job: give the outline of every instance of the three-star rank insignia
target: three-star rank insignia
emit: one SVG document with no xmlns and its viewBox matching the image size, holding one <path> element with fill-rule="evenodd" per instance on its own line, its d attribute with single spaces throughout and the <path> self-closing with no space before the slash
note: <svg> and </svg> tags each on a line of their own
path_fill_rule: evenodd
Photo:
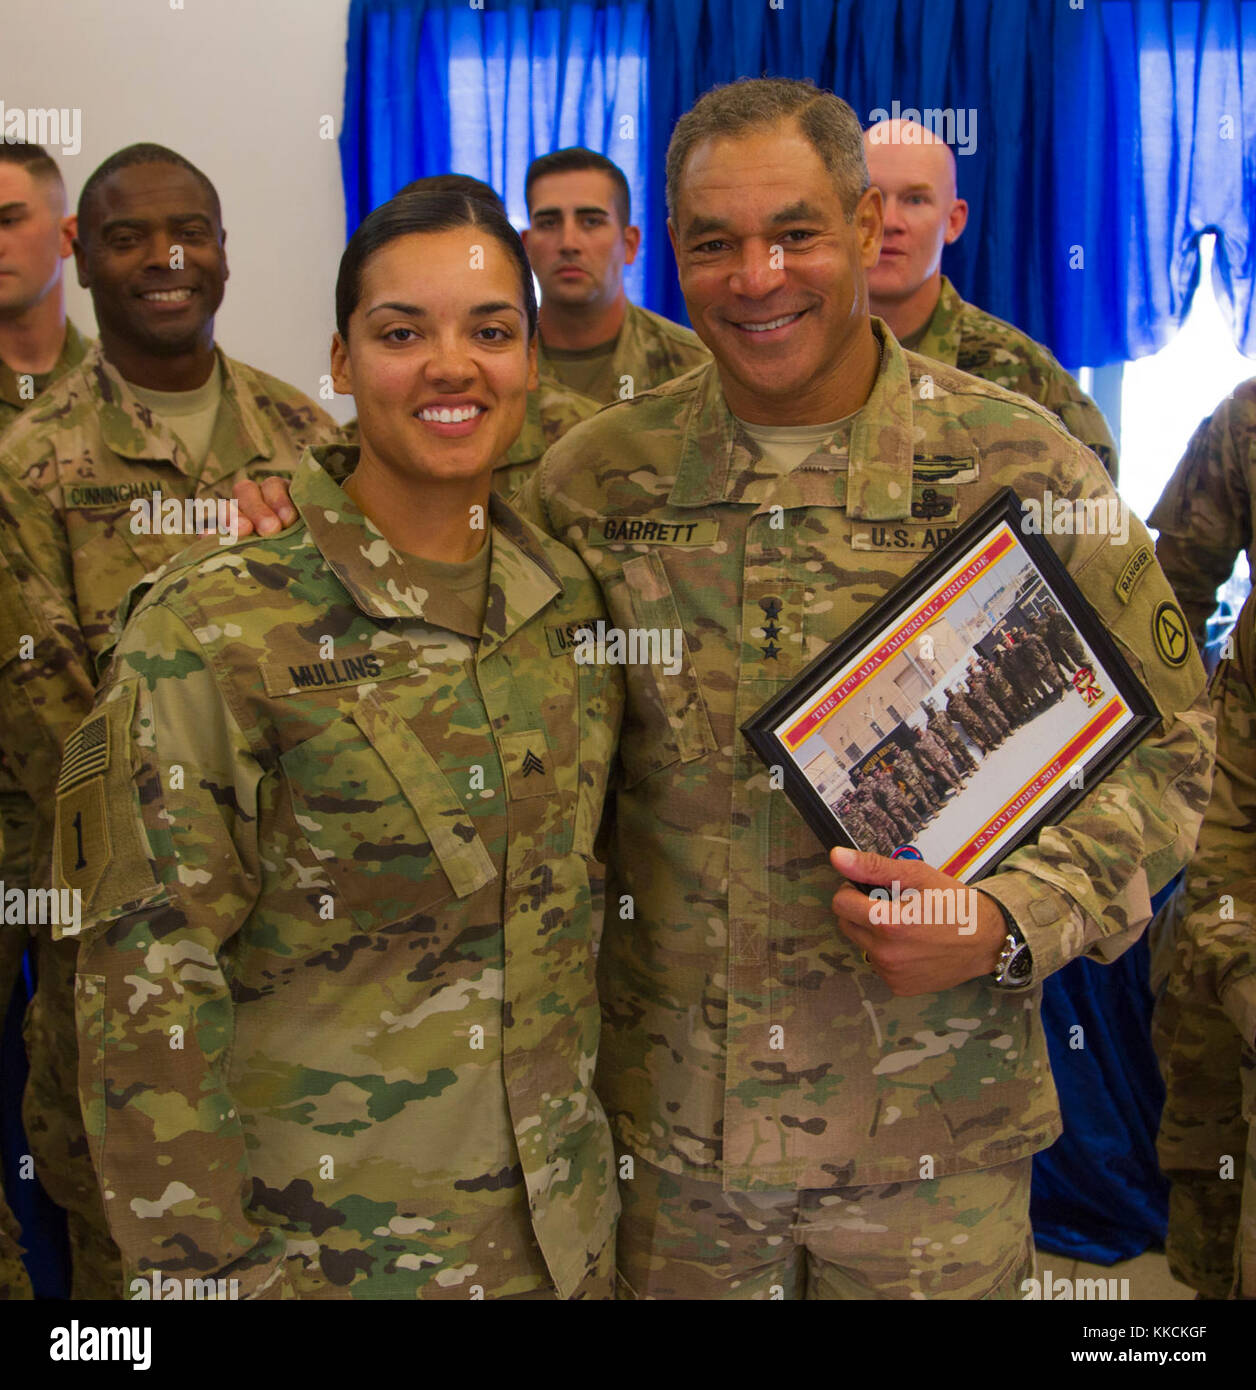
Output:
<svg viewBox="0 0 1256 1390">
<path fill-rule="evenodd" d="M 765 622 L 763 626 L 763 634 L 767 642 L 766 646 L 761 647 L 765 660 L 775 660 L 779 655 L 780 649 L 776 644 L 776 640 L 780 635 L 780 629 L 775 620 L 780 616 L 782 605 L 780 599 L 775 597 L 770 597 L 759 600 L 759 606 L 765 614 Z"/>
</svg>

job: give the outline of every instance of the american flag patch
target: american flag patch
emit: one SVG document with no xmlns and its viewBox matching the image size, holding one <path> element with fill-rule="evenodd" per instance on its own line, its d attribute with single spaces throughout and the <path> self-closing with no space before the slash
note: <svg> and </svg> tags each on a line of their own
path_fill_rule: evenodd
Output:
<svg viewBox="0 0 1256 1390">
<path fill-rule="evenodd" d="M 78 728 L 66 742 L 57 788 L 58 796 L 107 769 L 109 762 L 108 718 L 101 714 Z"/>
</svg>

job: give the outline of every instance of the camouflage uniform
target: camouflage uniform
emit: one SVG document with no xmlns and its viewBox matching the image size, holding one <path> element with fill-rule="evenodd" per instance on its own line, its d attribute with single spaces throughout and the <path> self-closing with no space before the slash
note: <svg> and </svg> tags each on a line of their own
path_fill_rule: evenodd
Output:
<svg viewBox="0 0 1256 1390">
<path fill-rule="evenodd" d="M 1046 694 L 1039 675 L 1038 665 L 1025 641 L 1023 632 L 1018 629 L 1012 636 L 1013 645 L 1005 648 L 1006 653 L 1007 679 L 1021 695 L 1023 704 L 1030 718 L 1036 713 Z"/>
<path fill-rule="evenodd" d="M 290 473 L 305 446 L 335 439 L 335 423 L 294 388 L 219 353 L 223 390 L 209 455 L 195 466 L 167 425 L 142 406 L 95 345 L 79 366 L 68 373 L 5 435 L 0 460 L 0 740 L 27 799 L 20 811 L 31 822 L 30 882 L 48 883 L 54 791 L 64 738 L 91 708 L 97 659 L 107 644 L 117 608 L 132 585 L 188 545 L 189 535 L 133 533 L 131 499 L 229 498 L 236 478 Z M 73 1018 L 74 948 L 54 946 L 47 931 L 35 932 L 39 983 L 25 1022 L 31 1067 L 22 1113 L 42 1184 L 69 1214 L 75 1297 L 109 1297 L 117 1294 L 117 1253 L 107 1232 L 79 1115 Z M 5 878 L 11 879 L 6 847 Z"/>
<path fill-rule="evenodd" d="M 1096 453 L 1115 485 L 1118 478 L 1117 449 L 1104 416 L 1095 403 L 1047 349 L 1014 326 L 962 300 L 947 277 L 943 276 L 937 305 L 925 329 L 908 339 L 912 350 L 1029 397 L 1055 415 L 1070 434 Z"/>
<path fill-rule="evenodd" d="M 982 755 L 987 755 L 996 744 L 996 737 L 962 691 L 957 688 L 948 697 L 947 714 L 957 720 L 967 735 L 978 747 Z"/>
<path fill-rule="evenodd" d="M 609 404 L 640 394 L 710 362 L 711 355 L 692 330 L 629 301 L 611 360 L 608 377 L 615 385 L 597 404 Z M 540 370 L 564 384 L 564 363 L 559 359 L 547 357 L 542 344 L 537 358 Z"/>
<path fill-rule="evenodd" d="M 57 361 L 49 372 L 31 378 L 29 394 L 23 390 L 25 374 L 16 373 L 0 360 L 0 436 L 52 385 L 84 359 L 90 342 L 82 336 L 72 322 L 67 319 L 65 325 L 65 338 Z"/>
<path fill-rule="evenodd" d="M 508 501 L 514 500 L 535 469 L 546 449 L 574 425 L 594 414 L 602 407 L 599 403 L 565 386 L 552 377 L 542 376 L 538 388 L 527 395 L 527 412 L 523 429 L 503 461 L 493 471 L 493 489 Z M 355 447 L 360 440 L 356 416 L 341 428 L 341 442 Z"/>
<path fill-rule="evenodd" d="M 962 784 L 961 774 L 954 761 L 950 752 L 936 734 L 927 728 L 918 731 L 916 740 L 919 756 L 928 763 L 932 772 L 944 782 L 946 786 L 958 791 Z"/>
<path fill-rule="evenodd" d="M 1034 403 L 902 350 L 874 319 L 883 355 L 868 401 L 792 472 L 779 476 L 730 415 L 713 366 L 599 413 L 550 449 L 524 497 L 590 565 L 618 627 L 672 628 L 684 634 L 678 674 L 631 666 L 608 875 L 609 916 L 598 967 L 605 1022 L 597 1089 L 629 1154 L 672 1178 L 701 1181 L 710 1192 L 764 1193 L 917 1183 L 925 1155 L 937 1179 L 985 1170 L 990 1179 L 968 1222 L 1000 1207 L 1005 1189 L 992 1170 L 1020 1163 L 1018 1230 L 1027 1237 L 1027 1158 L 1061 1133 L 1038 1004 L 1042 979 L 1081 953 L 1112 960 L 1137 938 L 1151 916 L 1150 897 L 1188 857 L 1206 800 L 1213 737 L 1197 657 L 1155 644 L 1153 616 L 1172 596 L 1158 566 L 1147 564 L 1129 594 L 1117 586 L 1132 551 L 1151 542 L 1134 519 L 1128 549 L 1091 535 L 1051 535 L 1051 544 L 1149 689 L 1164 721 L 1059 827 L 1049 827 L 981 883 L 1022 927 L 1035 956 L 1035 985 L 1020 997 L 979 978 L 937 995 L 897 998 L 833 924 L 834 877 L 824 850 L 779 795 L 737 728 L 912 571 L 940 540 L 935 524 L 912 524 L 912 475 L 950 472 L 961 522 L 1012 481 L 1023 496 L 1113 497 L 1099 463 Z M 618 1256 L 626 1285 L 644 1295 L 717 1258 L 718 1219 L 695 1226 L 694 1204 L 662 1197 L 645 1211 L 630 1179 L 624 1201 L 636 1210 Z M 956 1259 L 911 1292 L 974 1289 L 973 1268 Z M 1025 1263 L 1019 1234 L 982 1273 L 990 1290 Z M 905 1220 L 880 1235 L 900 1265 L 920 1227 Z M 795 1245 L 789 1228 L 777 1226 L 778 1249 Z M 770 608 L 775 637 L 765 643 L 764 615 Z"/>
<path fill-rule="evenodd" d="M 0 873 L 10 886 L 29 883 L 32 821 L 27 800 L 2 748 L 0 750 Z M 61 351 L 50 373 L 33 376 L 18 373 L 0 360 L 0 436 L 54 383 L 82 360 L 89 344 L 68 319 Z M 7 1204 L 0 1185 L 0 1300 L 29 1299 L 34 1295 L 21 1256 L 20 1229 Z M 18 981 L 28 935 L 25 927 L 0 924 L 0 1026 L 1 1030 Z"/>
<path fill-rule="evenodd" d="M 492 498 L 490 586 L 483 628 L 454 594 L 430 590 L 319 466 L 323 449 L 306 454 L 291 489 L 303 522 L 273 538 L 252 538 L 228 549 L 199 545 L 159 575 L 122 635 L 94 713 L 69 740 L 58 795 L 55 881 L 85 891 L 78 988 L 82 1094 L 90 1144 L 128 1276 L 238 1278 L 240 1297 L 383 1298 L 510 1296 L 553 1287 L 560 1297 L 611 1296 L 609 1248 L 618 1207 L 609 1125 L 591 1087 L 599 1031 L 588 873 L 623 703 L 618 667 L 578 665 L 552 634 L 604 616 L 599 593 L 576 557 Z"/>
<path fill-rule="evenodd" d="M 925 776 L 911 752 L 901 749 L 895 762 L 894 771 L 906 784 L 909 791 L 916 799 L 922 811 L 923 819 L 931 818 L 941 806 L 942 802 Z"/>
<path fill-rule="evenodd" d="M 956 762 L 962 777 L 965 773 L 977 770 L 978 764 L 965 741 L 950 719 L 941 710 L 930 708 L 926 716 L 929 729 L 938 736 L 950 751 Z"/>
<path fill-rule="evenodd" d="M 909 802 L 907 796 L 887 766 L 883 765 L 873 775 L 872 784 L 874 792 L 889 819 L 894 826 L 899 840 L 906 841 L 911 839 L 919 827 L 921 817 Z"/>
<path fill-rule="evenodd" d="M 838 803 L 835 809 L 856 844 L 861 848 L 870 847 L 878 842 L 878 838 L 864 814 L 859 801 L 853 793 L 847 793 Z"/>
<path fill-rule="evenodd" d="M 1172 1181 L 1166 1249 L 1173 1275 L 1209 1297 L 1256 1296 L 1256 1191 L 1244 1189 L 1244 1167 L 1256 1152 L 1256 876 L 1256 601 L 1249 597 L 1237 622 L 1235 657 L 1219 666 L 1210 686 L 1217 723 L 1216 773 L 1198 845 L 1165 927 L 1173 949 L 1153 1020 L 1153 1038 L 1167 1088 L 1157 1145 L 1161 1166 Z"/>
<path fill-rule="evenodd" d="M 1084 647 L 1070 623 L 1058 609 L 1052 608 L 1041 619 L 1037 630 L 1056 665 L 1069 675 L 1074 671 L 1088 665 L 1089 661 Z"/>
<path fill-rule="evenodd" d="M 860 789 L 858 804 L 873 833 L 876 852 L 889 855 L 901 839 L 898 829 L 882 808 L 872 791 L 871 785 L 865 784 Z"/>
<path fill-rule="evenodd" d="M 1026 713 L 1023 703 L 1017 699 L 1015 692 L 994 661 L 982 655 L 977 658 L 977 668 L 981 675 L 986 691 L 1004 717 L 1010 728 L 1015 728 L 1025 721 Z"/>
<path fill-rule="evenodd" d="M 1196 429 L 1179 464 L 1147 521 L 1159 534 L 1155 552 L 1184 610 L 1197 645 L 1203 650 L 1207 623 L 1217 606 L 1216 590 L 1230 578 L 1239 551 L 1246 550 L 1252 575 L 1256 577 L 1256 547 L 1253 543 L 1253 518 L 1256 513 L 1256 489 L 1253 485 L 1256 441 L 1256 377 L 1239 384 Z"/>
<path fill-rule="evenodd" d="M 1054 662 L 1044 641 L 1033 630 L 1023 633 L 1022 642 L 1039 684 L 1045 687 L 1048 696 L 1056 694 L 1064 688 L 1065 682 Z"/>
<path fill-rule="evenodd" d="M 966 683 L 969 701 L 981 717 L 987 728 L 991 730 L 997 743 L 1001 742 L 1008 734 L 1010 730 L 1009 722 L 988 691 L 984 678 L 974 664 L 968 668 Z"/>
</svg>

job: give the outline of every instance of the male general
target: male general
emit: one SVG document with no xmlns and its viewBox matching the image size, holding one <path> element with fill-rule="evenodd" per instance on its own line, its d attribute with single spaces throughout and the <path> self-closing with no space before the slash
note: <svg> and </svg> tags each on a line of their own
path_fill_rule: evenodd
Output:
<svg viewBox="0 0 1256 1390">
<path fill-rule="evenodd" d="M 87 345 L 65 313 L 63 263 L 71 254 L 76 218 L 67 215 L 65 188 L 56 162 L 39 145 L 0 143 L 0 435 L 54 382 L 82 359 Z M 13 886 L 26 883 L 32 820 L 29 803 L 5 761 L 0 757 L 0 881 Z M 31 1288 L 16 1245 L 16 1227 L 0 1189 L 0 1298 L 31 1297 Z M 27 938 L 24 926 L 0 926 L 0 1027 L 14 991 Z"/>
<path fill-rule="evenodd" d="M 871 856 L 830 860 L 738 729 L 1011 479 L 1030 497 L 1113 498 L 1111 483 L 1093 456 L 1032 401 L 905 350 L 867 310 L 866 272 L 880 251 L 881 193 L 869 187 L 858 122 L 847 104 L 805 82 L 754 79 L 709 91 L 675 127 L 668 153 L 669 225 L 690 317 L 715 358 L 710 366 L 598 413 L 551 446 L 525 496 L 552 532 L 576 548 L 600 583 L 616 629 L 682 634 L 679 664 L 629 665 L 599 981 L 604 1018 L 597 1087 L 622 1146 L 619 1269 L 625 1296 L 669 1298 L 1019 1298 L 1033 1262 L 1028 1206 L 1031 1155 L 1057 1138 L 1061 1124 L 1038 1010 L 1042 979 L 1076 956 L 1117 957 L 1147 925 L 1152 894 L 1188 857 L 1206 798 L 1213 735 L 1197 656 L 1155 620 L 1174 607 L 1145 531 L 1133 520 L 1126 543 L 1076 533 L 1048 538 L 1150 691 L 1162 719 L 1155 733 L 1073 813 L 983 881 L 976 904 L 934 869 Z M 952 927 L 873 921 L 868 899 L 833 874 L 834 866 L 857 882 L 946 890 Z M 913 500 L 926 485 L 948 504 L 946 519 L 914 517 Z"/>
<path fill-rule="evenodd" d="M 629 186 L 623 173 L 612 161 L 590 150 L 576 147 L 549 153 L 531 162 L 525 179 L 530 225 L 522 235 L 541 290 L 539 318 L 540 372 L 601 403 L 621 400 L 660 384 L 709 361 L 709 354 L 693 332 L 629 301 L 623 286 L 623 267 L 633 263 L 640 243 L 640 229 L 631 223 Z"/>
<path fill-rule="evenodd" d="M 958 240 L 967 222 L 967 202 L 957 197 L 956 160 L 950 148 L 932 132 L 915 122 L 895 119 L 877 123 L 863 134 L 870 181 L 881 190 L 884 207 L 884 230 L 880 258 L 867 274 L 871 312 L 883 318 L 904 347 L 1028 396 L 1056 415 L 1069 432 L 1097 454 L 1115 483 L 1118 465 L 1116 447 L 1102 413 L 1049 351 L 1012 325 L 962 300 L 940 269 L 942 249 Z"/>
<path fill-rule="evenodd" d="M 199 524 L 222 530 L 235 480 L 290 473 L 306 446 L 333 442 L 337 430 L 332 419 L 294 388 L 223 354 L 214 344 L 213 325 L 228 273 L 217 193 L 205 175 L 177 153 L 156 145 L 134 145 L 115 154 L 89 177 L 80 197 L 75 252 L 80 281 L 91 293 L 101 339 L 0 440 L 0 746 L 28 798 L 34 820 L 28 881 L 37 888 L 48 884 L 55 789 L 63 739 L 92 708 L 96 656 L 107 643 L 116 608 L 134 583 L 186 547 Z M 39 980 L 26 1022 L 31 1069 L 22 1113 L 42 1185 L 68 1212 L 75 1297 L 117 1297 L 121 1273 L 90 1163 L 77 1098 L 73 990 L 76 942 L 53 944 L 50 922 L 28 923 L 36 940 Z M 75 828 L 83 836 L 109 833 L 100 816 Z"/>
</svg>

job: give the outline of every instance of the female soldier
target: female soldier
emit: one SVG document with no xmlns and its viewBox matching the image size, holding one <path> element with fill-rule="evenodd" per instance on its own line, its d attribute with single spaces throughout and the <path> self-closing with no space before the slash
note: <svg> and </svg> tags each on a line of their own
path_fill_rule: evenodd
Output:
<svg viewBox="0 0 1256 1390">
<path fill-rule="evenodd" d="M 58 883 L 83 894 L 78 985 L 82 1093 L 94 1159 L 133 1295 L 346 1298 L 610 1297 L 616 1195 L 607 1122 L 591 1087 L 598 1033 L 587 870 L 623 700 L 612 667 L 575 665 L 569 633 L 604 615 L 598 591 L 578 559 L 491 496 L 491 471 L 520 430 L 536 365 L 534 290 L 521 241 L 501 214 L 459 194 L 406 194 L 370 214 L 345 249 L 336 290 L 335 386 L 356 396 L 362 446 L 307 452 L 293 481 L 296 528 L 222 549 L 202 543 L 165 570 L 132 613 L 92 717 L 69 740 L 58 795 Z"/>
</svg>

